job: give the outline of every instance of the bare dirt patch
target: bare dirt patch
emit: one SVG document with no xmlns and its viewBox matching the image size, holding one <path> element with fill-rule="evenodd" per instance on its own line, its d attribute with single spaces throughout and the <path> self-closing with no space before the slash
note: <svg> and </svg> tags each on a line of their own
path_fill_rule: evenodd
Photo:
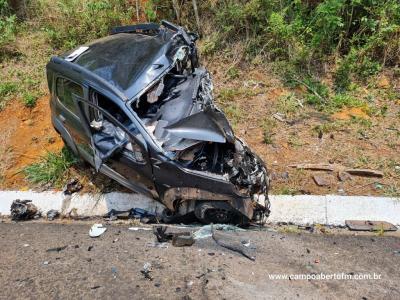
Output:
<svg viewBox="0 0 400 300">
<path fill-rule="evenodd" d="M 0 135 L 0 139 L 2 143 L 0 154 L 0 161 L 6 164 L 2 171 L 2 181 L 0 181 L 0 188 L 5 189 L 25 189 L 28 185 L 21 171 L 24 167 L 36 161 L 49 151 L 59 151 L 63 146 L 63 142 L 53 128 L 51 122 L 49 102 L 49 97 L 45 96 L 40 98 L 33 109 L 27 108 L 18 100 L 11 101 L 7 107 L 0 111 L 0 128 L 2 128 Z"/>
</svg>

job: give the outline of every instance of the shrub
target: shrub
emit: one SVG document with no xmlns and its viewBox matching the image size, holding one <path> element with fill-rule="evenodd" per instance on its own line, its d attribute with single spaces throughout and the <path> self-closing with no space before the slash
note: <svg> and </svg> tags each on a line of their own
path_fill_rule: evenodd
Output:
<svg viewBox="0 0 400 300">
<path fill-rule="evenodd" d="M 37 100 L 37 96 L 31 93 L 28 92 L 24 94 L 22 99 L 25 106 L 31 108 L 33 108 L 36 104 Z"/>
<path fill-rule="evenodd" d="M 0 0 L 0 54 L 4 51 L 4 47 L 14 40 L 15 39 L 16 27 L 17 26 L 16 21 L 16 15 L 12 14 L 8 4 L 7 0 Z"/>
</svg>

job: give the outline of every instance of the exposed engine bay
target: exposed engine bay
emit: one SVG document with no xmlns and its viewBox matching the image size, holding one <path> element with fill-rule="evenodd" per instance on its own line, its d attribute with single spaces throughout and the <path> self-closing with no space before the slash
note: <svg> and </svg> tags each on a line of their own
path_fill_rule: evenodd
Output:
<svg viewBox="0 0 400 300">
<path fill-rule="evenodd" d="M 191 69 L 187 60 L 179 62 L 171 71 L 144 93 L 140 97 L 138 101 L 133 103 L 133 108 L 144 123 L 147 129 L 163 149 L 168 153 L 169 157 L 189 169 L 220 175 L 234 185 L 239 195 L 251 198 L 253 202 L 255 215 L 254 219 L 263 220 L 269 213 L 269 203 L 267 195 L 269 182 L 266 169 L 261 160 L 239 139 L 235 136 L 231 127 L 224 114 L 215 105 L 213 101 L 213 87 L 210 75 L 204 68 Z"/>
</svg>

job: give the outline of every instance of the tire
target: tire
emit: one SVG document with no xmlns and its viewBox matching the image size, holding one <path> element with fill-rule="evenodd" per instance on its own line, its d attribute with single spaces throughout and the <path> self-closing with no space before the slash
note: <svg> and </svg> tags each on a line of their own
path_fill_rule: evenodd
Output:
<svg viewBox="0 0 400 300">
<path fill-rule="evenodd" d="M 167 223 L 171 223 L 175 220 L 176 216 L 168 209 L 166 208 L 162 211 L 161 218 L 162 222 Z"/>
<path fill-rule="evenodd" d="M 196 217 L 201 223 L 208 224 L 223 224 L 232 223 L 234 220 L 235 214 L 232 208 L 228 203 L 221 201 L 200 201 L 196 206 L 194 212 Z"/>
</svg>

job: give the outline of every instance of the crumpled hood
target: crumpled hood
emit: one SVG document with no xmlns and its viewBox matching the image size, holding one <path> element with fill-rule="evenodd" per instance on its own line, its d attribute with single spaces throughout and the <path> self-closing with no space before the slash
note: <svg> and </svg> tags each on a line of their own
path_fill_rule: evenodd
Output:
<svg viewBox="0 0 400 300">
<path fill-rule="evenodd" d="M 230 142 L 234 142 L 234 135 L 231 127 L 224 114 L 217 108 L 209 105 L 203 110 L 188 116 L 171 125 L 165 127 L 164 129 L 173 135 L 177 137 L 194 140 L 203 141 L 222 143 Z"/>
</svg>

